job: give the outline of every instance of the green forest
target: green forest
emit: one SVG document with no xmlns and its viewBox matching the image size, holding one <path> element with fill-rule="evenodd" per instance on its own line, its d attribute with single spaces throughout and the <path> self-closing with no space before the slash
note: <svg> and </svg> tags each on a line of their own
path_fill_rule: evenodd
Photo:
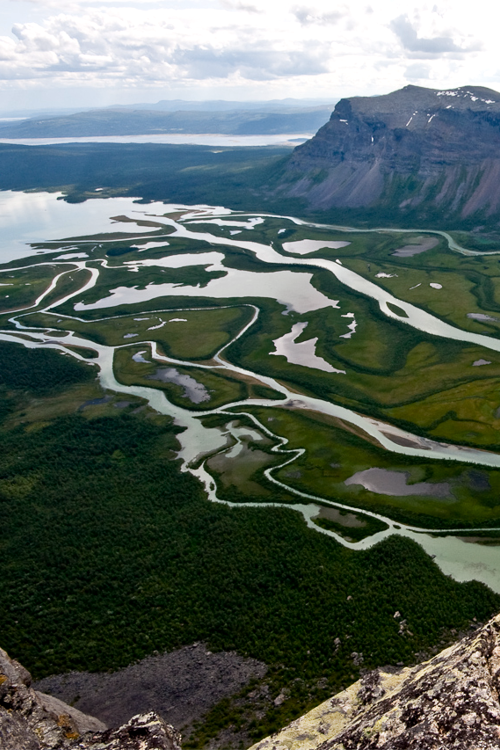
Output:
<svg viewBox="0 0 500 750">
<path fill-rule="evenodd" d="M 122 196 L 138 196 L 144 201 L 158 200 L 191 204 L 223 205 L 238 210 L 291 214 L 338 224 L 363 227 L 385 226 L 442 228 L 450 230 L 450 217 L 429 200 L 422 211 L 418 205 L 412 210 L 401 211 L 401 194 L 412 195 L 414 176 L 395 178 L 384 200 L 375 207 L 315 209 L 306 199 L 283 194 L 283 185 L 297 180 L 297 174 L 287 168 L 293 150 L 288 146 L 262 146 L 222 147 L 144 143 L 75 143 L 51 145 L 25 145 L 2 143 L 0 147 L 0 190 L 62 190 L 69 202 L 80 202 L 95 196 L 96 188 L 102 189 L 101 197 Z M 475 230 L 479 222 L 486 243 L 499 241 L 498 226 L 493 216 L 487 214 L 466 216 L 454 213 L 452 228 L 468 232 Z M 318 182 L 325 178 L 326 171 L 321 169 L 317 175 Z"/>
<path fill-rule="evenodd" d="M 247 718 L 253 738 L 263 737 L 358 677 L 360 666 L 354 666 L 352 653 L 363 654 L 362 669 L 385 664 L 410 664 L 439 649 L 475 622 L 483 622 L 500 608 L 500 596 L 478 583 L 457 583 L 443 573 L 418 545 L 402 537 L 391 537 L 367 551 L 352 551 L 307 527 L 299 514 L 283 508 L 232 508 L 208 503 L 197 479 L 181 470 L 175 455 L 178 429 L 168 419 L 145 409 L 134 416 L 115 409 L 93 418 L 85 411 L 76 411 L 42 423 L 12 420 L 13 410 L 22 413 L 28 402 L 50 395 L 51 389 L 69 388 L 94 376 L 94 369 L 51 350 L 31 350 L 12 344 L 0 344 L 0 381 L 11 406 L 0 432 L 0 620 L 3 647 L 38 677 L 70 670 L 115 670 L 147 655 L 203 640 L 213 650 L 234 649 L 268 664 L 267 680 L 273 697 L 286 687 L 288 698 L 278 707 L 271 705 L 264 716 Z M 190 743 L 201 746 L 225 725 L 243 720 L 229 700 L 215 708 Z M 396 610 L 406 619 L 410 633 L 399 634 Z"/>
</svg>

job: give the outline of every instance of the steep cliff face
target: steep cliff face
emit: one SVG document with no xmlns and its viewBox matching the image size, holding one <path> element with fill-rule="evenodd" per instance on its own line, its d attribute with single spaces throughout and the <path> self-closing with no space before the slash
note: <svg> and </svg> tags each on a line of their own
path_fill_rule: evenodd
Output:
<svg viewBox="0 0 500 750">
<path fill-rule="evenodd" d="M 71 707 L 58 699 L 35 690 L 31 686 L 31 676 L 27 670 L 0 648 L 0 750 L 154 750 L 180 750 L 180 736 L 155 713 L 134 716 L 127 724 L 115 729 L 107 729 L 102 722 Z"/>
<path fill-rule="evenodd" d="M 384 214 L 395 213 L 395 218 L 407 216 L 434 219 L 441 216 L 462 221 L 474 217 L 500 220 L 500 93 L 481 87 L 466 87 L 449 90 L 434 90 L 413 86 L 408 86 L 386 96 L 344 98 L 337 105 L 329 120 L 311 140 L 296 148 L 287 166 L 285 177 L 279 188 L 279 194 L 305 199 L 311 208 L 326 210 L 334 208 L 379 210 Z"/>
<path fill-rule="evenodd" d="M 353 750 L 490 750 L 500 747 L 500 614 L 482 628 L 428 661 L 414 668 L 369 673 L 346 690 L 322 704 L 278 733 L 254 745 L 251 750 Z"/>
</svg>

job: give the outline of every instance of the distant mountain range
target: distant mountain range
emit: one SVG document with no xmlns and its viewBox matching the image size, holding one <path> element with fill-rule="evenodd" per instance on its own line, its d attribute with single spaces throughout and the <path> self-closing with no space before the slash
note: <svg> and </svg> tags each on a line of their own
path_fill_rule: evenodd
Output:
<svg viewBox="0 0 500 750">
<path fill-rule="evenodd" d="M 10 145 L 2 156 L 5 169 L 12 171 L 5 184 L 24 186 L 43 185 L 75 185 L 76 194 L 94 182 L 117 187 L 136 185 L 134 189 L 157 199 L 175 195 L 185 201 L 218 201 L 233 207 L 264 206 L 267 210 L 288 211 L 334 223 L 475 230 L 500 236 L 500 93 L 477 85 L 439 90 L 410 86 L 384 96 L 344 98 L 333 106 L 300 106 L 300 100 L 236 103 L 241 109 L 231 109 L 235 102 L 189 102 L 175 101 L 93 110 L 0 123 L 0 139 L 61 138 L 115 135 L 180 134 L 202 134 L 253 135 L 318 133 L 288 155 L 281 150 L 245 154 L 227 149 L 214 165 L 212 151 L 158 148 L 155 157 L 143 146 L 108 149 L 62 152 L 55 161 L 54 151 L 25 151 L 15 160 Z M 198 164 L 208 162 L 225 176 L 207 184 L 207 171 L 184 173 L 182 163 Z M 170 163 L 175 177 L 166 188 L 165 177 L 158 178 L 159 165 Z M 104 168 L 120 152 L 119 166 Z M 93 154 L 87 167 L 83 167 L 84 154 Z M 237 166 L 242 158 L 248 166 L 243 173 Z M 139 167 L 148 154 L 148 170 Z M 195 104 L 199 109 L 182 109 Z M 76 173 L 73 162 L 81 165 Z"/>
<path fill-rule="evenodd" d="M 472 86 L 446 90 L 435 90 L 412 86 L 383 96 L 346 98 L 338 102 L 329 120 L 314 137 L 294 150 L 275 191 L 276 196 L 300 199 L 308 210 L 337 213 L 369 220 L 431 222 L 439 224 L 496 224 L 500 219 L 500 94 L 490 89 Z"/>
<path fill-rule="evenodd" d="M 331 110 L 335 103 L 336 99 L 307 99 L 285 98 L 286 99 L 240 101 L 236 100 L 210 100 L 194 101 L 177 99 L 173 100 L 161 100 L 156 103 L 140 103 L 132 105 L 115 105 L 109 109 L 147 110 L 154 111 L 201 111 L 205 112 L 214 111 L 222 112 L 227 111 L 240 111 L 251 110 L 279 112 L 297 109 L 308 110 L 312 108 L 326 108 Z"/>
<path fill-rule="evenodd" d="M 36 138 L 184 134 L 266 135 L 270 134 L 315 133 L 328 119 L 334 104 L 305 103 L 298 100 L 285 100 L 269 102 L 189 102 L 178 101 L 162 101 L 155 104 L 140 104 L 133 107 L 114 107 L 76 112 L 71 111 L 54 115 L 41 114 L 21 120 L 0 122 L 0 138 Z"/>
<path fill-rule="evenodd" d="M 141 110 L 173 112 L 178 111 L 218 111 L 222 112 L 239 110 L 280 111 L 291 109 L 309 109 L 319 107 L 332 109 L 338 98 L 332 98 L 325 99 L 313 98 L 297 99 L 293 97 L 284 99 L 264 100 L 204 100 L 200 101 L 176 99 L 170 100 L 161 100 L 155 103 L 148 102 L 128 104 L 116 104 L 108 106 L 79 107 L 63 108 L 50 107 L 39 109 L 0 110 L 0 120 L 57 117 L 83 112 L 105 110 Z"/>
</svg>

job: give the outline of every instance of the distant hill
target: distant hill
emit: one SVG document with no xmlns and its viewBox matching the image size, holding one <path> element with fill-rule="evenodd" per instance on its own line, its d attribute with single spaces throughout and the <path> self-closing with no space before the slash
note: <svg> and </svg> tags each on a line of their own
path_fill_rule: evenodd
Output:
<svg viewBox="0 0 500 750">
<path fill-rule="evenodd" d="M 236 100 L 207 100 L 197 101 L 177 99 L 173 100 L 161 100 L 156 103 L 137 103 L 133 105 L 113 105 L 110 109 L 146 110 L 155 111 L 196 111 L 211 112 L 216 111 L 221 112 L 234 111 L 257 110 L 261 112 L 279 112 L 297 109 L 308 110 L 315 108 L 322 108 L 332 110 L 337 99 L 306 99 L 284 98 L 286 99 L 240 101 Z"/>
<path fill-rule="evenodd" d="M 196 103 L 178 103 L 179 109 L 170 112 L 161 108 L 168 105 L 175 107 L 175 102 L 159 102 L 154 109 L 111 108 L 64 114 L 51 117 L 41 116 L 13 122 L 0 122 L 0 138 L 37 138 L 176 134 L 206 134 L 257 135 L 301 133 L 314 133 L 328 120 L 332 109 L 331 105 L 300 107 L 282 103 L 268 104 L 260 103 L 260 107 L 225 110 L 216 109 L 222 102 L 213 102 L 213 107 L 202 111 L 196 107 Z M 190 112 L 180 105 L 194 105 Z M 225 104 L 242 104 L 229 102 Z"/>
<path fill-rule="evenodd" d="M 305 210 L 335 213 L 341 210 L 344 215 L 372 221 L 379 219 L 395 223 L 422 222 L 440 224 L 496 224 L 500 219 L 500 93 L 487 88 L 471 86 L 447 90 L 435 90 L 412 86 L 408 86 L 385 96 L 345 98 L 338 102 L 330 119 L 313 138 L 294 150 L 275 191 L 275 196 L 302 199 Z"/>
</svg>

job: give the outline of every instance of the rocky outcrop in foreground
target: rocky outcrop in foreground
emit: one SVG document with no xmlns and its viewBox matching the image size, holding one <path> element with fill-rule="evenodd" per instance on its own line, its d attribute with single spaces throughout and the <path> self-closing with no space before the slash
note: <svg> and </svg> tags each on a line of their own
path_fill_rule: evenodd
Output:
<svg viewBox="0 0 500 750">
<path fill-rule="evenodd" d="M 426 662 L 412 668 L 380 670 L 367 673 L 360 680 L 277 733 L 254 745 L 250 750 L 492 750 L 500 747 L 500 618 L 499 614 L 486 625 Z M 0 750 L 181 750 L 180 735 L 155 713 L 139 714 L 117 729 L 106 729 L 100 721 L 73 708 L 59 700 L 32 689 L 30 673 L 0 649 Z"/>
<path fill-rule="evenodd" d="M 361 217 L 368 211 L 370 216 L 390 217 L 397 222 L 407 218 L 417 221 L 498 221 L 500 214 L 500 94 L 494 90 L 473 86 L 444 90 L 434 90 L 410 85 L 385 96 L 345 98 L 338 102 L 330 119 L 313 138 L 295 149 L 278 190 L 278 195 L 303 199 L 310 208 L 317 210 L 352 209 Z"/>
<path fill-rule="evenodd" d="M 135 716 L 127 723 L 117 729 L 107 729 L 102 722 L 71 707 L 58 699 L 35 690 L 31 686 L 31 676 L 27 670 L 0 648 L 0 750 L 180 750 L 180 735 L 156 714 L 152 713 Z"/>
<path fill-rule="evenodd" d="M 353 750 L 490 750 L 500 747 L 500 614 L 482 628 L 423 664 L 393 672 L 376 671 L 369 673 L 346 690 L 325 702 L 281 731 L 254 745 L 251 750 Z"/>
</svg>

